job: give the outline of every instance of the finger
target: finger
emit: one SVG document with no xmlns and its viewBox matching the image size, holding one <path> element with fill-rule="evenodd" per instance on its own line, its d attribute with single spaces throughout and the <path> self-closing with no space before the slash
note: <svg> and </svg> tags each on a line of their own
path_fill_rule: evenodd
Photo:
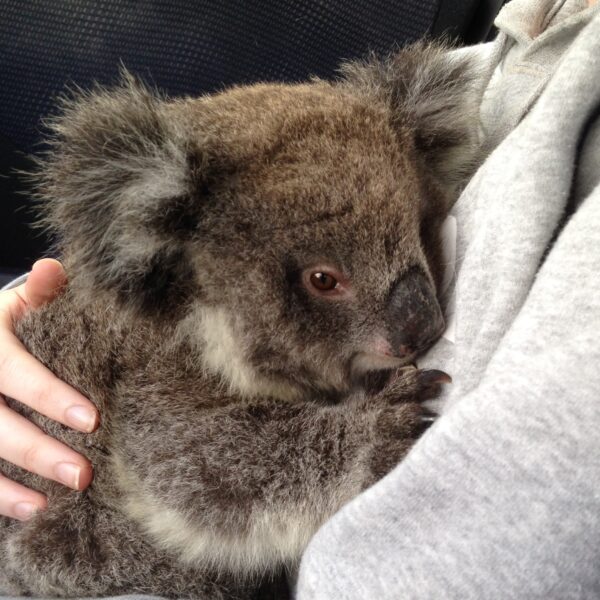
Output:
<svg viewBox="0 0 600 600">
<path fill-rule="evenodd" d="M 45 478 L 54 480 L 77 490 L 85 489 L 92 480 L 92 467 L 88 460 L 44 433 L 32 423 L 6 406 L 0 406 L 0 457 L 24 469 L 37 474 Z"/>
<path fill-rule="evenodd" d="M 44 495 L 38 492 L 29 489 L 7 478 L 0 474 L 0 514 L 12 518 L 25 521 L 32 517 L 35 513 L 44 510 L 47 505 L 47 501 Z"/>
<path fill-rule="evenodd" d="M 0 389 L 4 395 L 12 397 L 44 415 L 75 429 L 85 432 L 90 432 L 97 428 L 99 420 L 98 411 L 88 399 L 58 378 L 31 355 L 27 351 L 18 339 L 9 331 L 0 328 Z"/>
<path fill-rule="evenodd" d="M 25 300 L 30 307 L 35 309 L 45 304 L 54 298 L 62 289 L 66 284 L 67 280 L 65 271 L 61 263 L 54 259 L 45 258 L 38 261 L 34 264 L 25 284 L 24 287 Z"/>
</svg>

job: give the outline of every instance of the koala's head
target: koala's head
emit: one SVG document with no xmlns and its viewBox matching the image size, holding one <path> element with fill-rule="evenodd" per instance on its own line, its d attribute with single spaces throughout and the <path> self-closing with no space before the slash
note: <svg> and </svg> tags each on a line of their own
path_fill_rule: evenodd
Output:
<svg viewBox="0 0 600 600">
<path fill-rule="evenodd" d="M 479 81 L 468 59 L 451 55 L 444 48 L 419 43 L 382 62 L 374 60 L 346 65 L 338 82 L 313 81 L 302 85 L 265 84 L 234 88 L 219 94 L 195 99 L 166 100 L 125 74 L 122 85 L 114 90 L 95 89 L 66 102 L 61 116 L 55 120 L 53 146 L 43 163 L 40 180 L 47 221 L 58 235 L 73 290 L 83 301 L 107 295 L 134 319 L 161 320 L 194 343 L 205 366 L 242 394 L 266 393 L 285 396 L 313 388 L 334 394 L 346 391 L 369 370 L 385 369 L 411 360 L 443 331 L 443 319 L 435 294 L 442 274 L 438 233 L 456 188 L 473 155 Z"/>
</svg>

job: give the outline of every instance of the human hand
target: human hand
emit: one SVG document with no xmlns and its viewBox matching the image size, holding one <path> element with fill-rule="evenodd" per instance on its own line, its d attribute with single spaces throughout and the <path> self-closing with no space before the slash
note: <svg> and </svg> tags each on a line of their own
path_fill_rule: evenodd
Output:
<svg viewBox="0 0 600 600">
<path fill-rule="evenodd" d="M 42 259 L 34 264 L 26 283 L 12 289 L 0 292 L 0 393 L 20 401 L 42 414 L 79 431 L 90 432 L 97 427 L 99 420 L 98 412 L 89 400 L 55 376 L 29 353 L 14 334 L 13 323 L 31 309 L 36 309 L 54 298 L 66 283 L 66 275 L 61 264 L 54 259 Z M 92 467 L 87 459 L 43 432 L 29 421 L 11 410 L 0 395 L 0 458 L 20 467 L 78 490 L 85 489 L 92 480 Z M 45 509 L 47 501 L 44 495 L 20 485 L 0 474 L 0 514 L 25 521 L 37 511 Z"/>
</svg>

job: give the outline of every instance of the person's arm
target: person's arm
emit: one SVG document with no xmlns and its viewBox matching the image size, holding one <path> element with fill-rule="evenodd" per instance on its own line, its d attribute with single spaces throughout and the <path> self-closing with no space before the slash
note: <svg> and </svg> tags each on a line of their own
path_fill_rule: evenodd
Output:
<svg viewBox="0 0 600 600">
<path fill-rule="evenodd" d="M 38 308 L 54 298 L 67 281 L 63 266 L 57 261 L 45 258 L 35 263 L 26 282 L 18 287 L 0 292 L 0 394 L 16 399 L 45 415 L 70 427 L 85 432 L 91 432 L 97 427 L 99 420 L 97 411 L 90 401 L 56 377 L 45 367 L 29 354 L 14 334 L 13 323 L 30 310 Z M 85 458 L 42 432 L 27 420 L 8 408 L 2 396 L 0 396 L 0 457 L 23 468 L 76 489 L 84 489 L 92 480 L 92 467 Z M 47 500 L 42 494 L 19 485 L 0 474 L 0 514 L 26 521 L 36 510 L 44 510 Z"/>
</svg>

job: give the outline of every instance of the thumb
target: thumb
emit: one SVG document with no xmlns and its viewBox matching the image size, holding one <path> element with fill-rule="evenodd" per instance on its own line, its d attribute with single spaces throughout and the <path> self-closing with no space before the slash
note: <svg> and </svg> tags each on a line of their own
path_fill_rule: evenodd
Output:
<svg viewBox="0 0 600 600">
<path fill-rule="evenodd" d="M 25 284 L 25 299 L 30 308 L 37 308 L 45 304 L 55 298 L 66 284 L 67 280 L 65 271 L 61 263 L 54 259 L 46 258 L 38 261 L 34 264 Z"/>
</svg>

